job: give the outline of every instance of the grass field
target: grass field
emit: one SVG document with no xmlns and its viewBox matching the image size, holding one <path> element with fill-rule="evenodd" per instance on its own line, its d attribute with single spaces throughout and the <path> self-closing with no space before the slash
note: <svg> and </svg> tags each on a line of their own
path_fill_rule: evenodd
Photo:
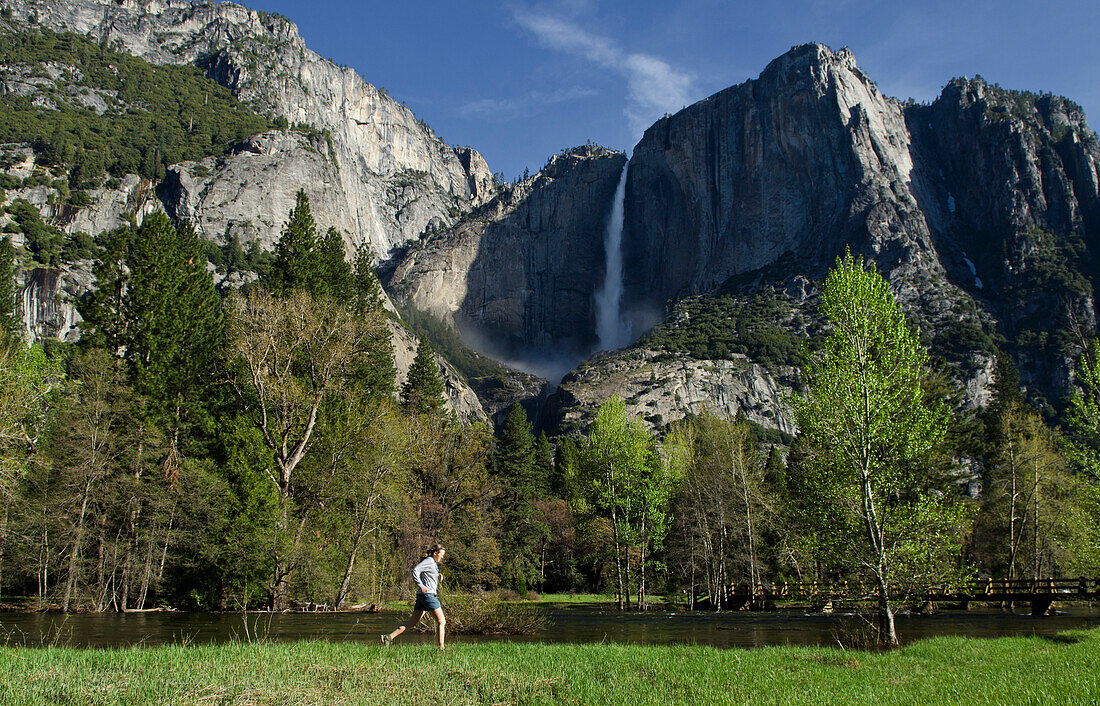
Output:
<svg viewBox="0 0 1100 706">
<path fill-rule="evenodd" d="M 549 593 L 545 594 L 540 594 L 537 602 L 558 604 L 561 603 L 568 604 L 581 603 L 585 604 L 598 603 L 616 603 L 616 596 L 608 594 L 558 594 Z"/>
<path fill-rule="evenodd" d="M 321 642 L 240 644 L 104 650 L 0 647 L 0 704 L 70 703 L 93 704 L 171 703 L 204 704 L 602 704 L 875 704 L 1100 704 L 1100 629 L 1048 638 L 936 638 L 887 653 L 876 654 L 835 649 L 778 647 L 750 650 L 726 650 L 692 646 L 560 645 L 506 643 L 456 644 L 443 653 L 426 646 L 379 647 Z"/>
</svg>

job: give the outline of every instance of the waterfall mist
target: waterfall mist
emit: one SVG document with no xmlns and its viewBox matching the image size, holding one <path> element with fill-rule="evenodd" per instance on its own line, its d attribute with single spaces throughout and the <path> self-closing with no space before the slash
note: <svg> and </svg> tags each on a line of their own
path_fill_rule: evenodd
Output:
<svg viewBox="0 0 1100 706">
<path fill-rule="evenodd" d="M 630 342 L 631 329 L 621 315 L 621 302 L 623 290 L 623 269 L 621 244 L 623 231 L 625 190 L 629 161 L 624 165 L 616 190 L 606 228 L 604 240 L 606 259 L 606 267 L 603 285 L 597 292 L 595 298 L 596 308 L 598 347 L 602 350 L 612 350 L 624 347 Z"/>
</svg>

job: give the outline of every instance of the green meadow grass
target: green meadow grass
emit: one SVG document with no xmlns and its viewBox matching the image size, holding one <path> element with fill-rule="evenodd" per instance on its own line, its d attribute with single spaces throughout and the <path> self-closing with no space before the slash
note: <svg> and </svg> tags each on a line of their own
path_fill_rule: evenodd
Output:
<svg viewBox="0 0 1100 706">
<path fill-rule="evenodd" d="M 686 646 L 570 645 L 458 642 L 443 653 L 424 645 L 382 646 L 322 642 L 237 644 L 99 650 L 64 648 L 0 648 L 0 704 L 139 704 L 146 703 L 235 704 L 676 704 L 922 704 L 1100 704 L 1100 629 L 1048 638 L 935 638 L 883 654 L 824 648 L 777 647 L 747 650 Z"/>
<path fill-rule="evenodd" d="M 539 600 L 534 602 L 560 604 L 572 604 L 579 603 L 583 604 L 600 603 L 615 603 L 617 598 L 613 595 L 607 594 L 539 594 Z"/>
</svg>

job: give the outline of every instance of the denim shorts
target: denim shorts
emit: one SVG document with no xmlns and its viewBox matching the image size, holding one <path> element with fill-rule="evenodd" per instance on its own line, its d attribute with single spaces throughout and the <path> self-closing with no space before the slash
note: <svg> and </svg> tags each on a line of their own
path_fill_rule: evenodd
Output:
<svg viewBox="0 0 1100 706">
<path fill-rule="evenodd" d="M 442 608 L 441 603 L 435 594 L 424 593 L 418 590 L 414 610 L 431 611 Z"/>
</svg>

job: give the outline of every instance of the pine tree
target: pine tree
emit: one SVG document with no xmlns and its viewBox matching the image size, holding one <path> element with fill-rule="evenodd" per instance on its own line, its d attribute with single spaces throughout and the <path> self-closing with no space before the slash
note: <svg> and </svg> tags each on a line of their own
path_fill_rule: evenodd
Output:
<svg viewBox="0 0 1100 706">
<path fill-rule="evenodd" d="M 357 281 L 351 264 L 347 260 L 343 236 L 331 226 L 322 237 L 317 234 L 317 226 L 312 216 L 309 199 L 301 189 L 296 195 L 296 206 L 290 213 L 280 238 L 275 246 L 271 269 L 262 282 L 277 296 L 285 297 L 292 291 L 305 291 L 316 298 L 327 297 L 345 305 L 355 306 Z"/>
<path fill-rule="evenodd" d="M 112 237 L 103 260 L 96 268 L 97 291 L 81 311 L 87 321 L 98 330 L 89 338 L 86 347 L 102 344 L 127 360 L 137 392 L 150 398 L 156 413 L 165 421 L 175 439 L 185 426 L 210 424 L 209 409 L 215 367 L 223 340 L 224 324 L 220 300 L 207 268 L 202 243 L 188 223 L 173 227 L 164 213 L 153 213 L 135 230 L 118 231 Z"/>
<path fill-rule="evenodd" d="M 427 339 L 420 339 L 416 355 L 410 367 L 407 379 L 402 388 L 402 400 L 405 411 L 410 414 L 433 414 L 439 412 L 444 403 L 444 385 L 440 375 L 433 348 Z"/>
<path fill-rule="evenodd" d="M 545 525 L 534 521 L 534 503 L 538 496 L 539 489 L 534 440 L 526 414 L 522 406 L 515 402 L 508 410 L 497 444 L 497 469 L 502 485 L 500 500 L 502 528 L 502 547 L 514 586 L 522 595 L 526 586 L 533 582 L 538 542 L 545 534 Z"/>
<path fill-rule="evenodd" d="M 396 381 L 396 369 L 389 325 L 377 327 L 377 335 L 369 340 L 359 360 L 356 382 L 364 398 L 383 399 L 392 398 Z M 355 315 L 385 320 L 387 316 L 381 286 L 374 271 L 369 251 L 365 248 L 360 248 L 348 275 L 348 305 Z"/>
<path fill-rule="evenodd" d="M 319 252 L 320 264 L 319 268 L 323 275 L 323 279 L 318 285 L 318 290 L 315 295 L 328 295 L 342 303 L 354 304 L 355 288 L 356 283 L 353 273 L 352 265 L 347 261 L 344 242 L 340 233 L 335 228 L 330 227 L 320 242 Z"/>
<path fill-rule="evenodd" d="M 508 410 L 499 436 L 498 449 L 497 468 L 502 477 L 511 484 L 510 492 L 532 499 L 537 491 L 535 480 L 535 455 L 534 440 L 525 410 L 519 403 L 514 403 Z"/>
<path fill-rule="evenodd" d="M 764 481 L 770 490 L 775 493 L 780 500 L 786 499 L 786 468 L 781 454 L 777 446 L 773 444 L 770 449 L 764 470 Z"/>
<path fill-rule="evenodd" d="M 16 305 L 15 266 L 15 252 L 10 239 L 6 236 L 0 243 L 0 343 L 16 332 L 19 322 Z"/>
<path fill-rule="evenodd" d="M 223 247 L 223 253 L 226 263 L 226 268 L 228 272 L 240 272 L 248 269 L 247 259 L 239 238 L 236 233 L 232 233 Z"/>
<path fill-rule="evenodd" d="M 540 497 L 545 497 L 550 491 L 550 480 L 554 472 L 554 451 L 544 432 L 540 433 L 535 445 L 534 458 L 535 480 L 536 494 Z"/>
<path fill-rule="evenodd" d="M 362 247 L 357 250 L 352 267 L 352 285 L 354 306 L 362 313 L 377 312 L 383 312 L 385 300 L 380 282 L 374 270 L 371 254 L 368 248 Z"/>
<path fill-rule="evenodd" d="M 295 290 L 304 290 L 315 296 L 321 293 L 319 289 L 326 288 L 324 267 L 320 256 L 321 242 L 317 234 L 317 227 L 312 215 L 308 197 L 302 189 L 296 193 L 296 206 L 291 211 L 280 238 L 275 246 L 271 270 L 265 284 L 276 296 L 285 296 Z"/>
</svg>

